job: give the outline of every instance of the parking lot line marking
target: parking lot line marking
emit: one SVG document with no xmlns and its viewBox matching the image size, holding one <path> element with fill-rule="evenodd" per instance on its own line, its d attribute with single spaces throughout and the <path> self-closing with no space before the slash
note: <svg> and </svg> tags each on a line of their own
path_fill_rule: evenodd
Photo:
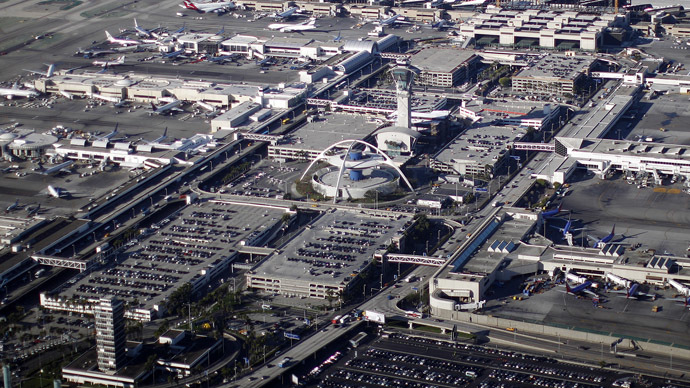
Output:
<svg viewBox="0 0 690 388">
<path fill-rule="evenodd" d="M 672 188 L 674 189 L 669 189 L 667 192 L 667 193 L 672 194 L 680 194 L 681 192 L 681 190 L 676 188 Z"/>
<path fill-rule="evenodd" d="M 667 192 L 667 189 L 665 188 L 657 187 L 659 188 L 654 188 L 653 191 L 659 193 L 663 193 Z"/>
</svg>

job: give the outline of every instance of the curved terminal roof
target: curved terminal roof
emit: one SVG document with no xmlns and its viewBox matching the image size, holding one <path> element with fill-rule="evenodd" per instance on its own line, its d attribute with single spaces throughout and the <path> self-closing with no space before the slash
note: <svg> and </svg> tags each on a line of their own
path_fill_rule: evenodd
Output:
<svg viewBox="0 0 690 388">
<path fill-rule="evenodd" d="M 51 146 L 58 141 L 57 137 L 52 135 L 37 133 L 32 133 L 20 138 L 14 139 L 14 141 L 9 145 L 10 149 L 24 149 L 28 150 L 45 148 Z"/>
<path fill-rule="evenodd" d="M 372 56 L 371 52 L 366 51 L 361 51 L 353 55 L 346 59 L 336 66 L 337 70 L 347 74 L 357 70 L 363 66 L 371 60 Z"/>
<path fill-rule="evenodd" d="M 378 47 L 376 42 L 365 40 L 358 41 L 358 40 L 347 40 L 342 47 L 343 52 L 344 51 L 357 52 L 366 51 L 370 53 L 374 53 L 378 52 Z"/>
</svg>

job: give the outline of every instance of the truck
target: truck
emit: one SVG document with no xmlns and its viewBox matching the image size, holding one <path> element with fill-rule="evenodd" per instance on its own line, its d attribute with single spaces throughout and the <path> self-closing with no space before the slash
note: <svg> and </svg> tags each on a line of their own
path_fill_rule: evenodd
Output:
<svg viewBox="0 0 690 388">
<path fill-rule="evenodd" d="M 340 318 L 339 322 L 341 325 L 347 323 L 350 317 L 348 313 Z"/>
<path fill-rule="evenodd" d="M 337 316 L 332 319 L 332 324 L 337 324 L 341 321 L 339 320 L 343 317 L 340 315 Z"/>
<path fill-rule="evenodd" d="M 415 281 L 416 280 L 416 276 L 412 275 L 409 275 L 406 279 L 405 277 L 405 282 L 410 283 Z"/>
<path fill-rule="evenodd" d="M 291 358 L 289 357 L 285 357 L 277 364 L 279 368 L 284 368 L 288 366 L 291 360 Z"/>
<path fill-rule="evenodd" d="M 40 277 L 45 273 L 45 269 L 40 269 L 36 271 L 34 275 L 36 279 Z"/>
</svg>

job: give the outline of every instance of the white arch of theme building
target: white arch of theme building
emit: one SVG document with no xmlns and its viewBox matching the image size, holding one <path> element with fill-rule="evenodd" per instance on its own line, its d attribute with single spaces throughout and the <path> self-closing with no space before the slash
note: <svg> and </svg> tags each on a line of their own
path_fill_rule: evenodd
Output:
<svg viewBox="0 0 690 388">
<path fill-rule="evenodd" d="M 349 143 L 348 148 L 342 160 L 336 185 L 336 191 L 333 200 L 336 204 L 338 196 L 341 180 L 349 154 L 355 144 L 361 144 L 375 150 L 377 154 L 381 155 L 385 159 L 381 163 L 393 168 L 404 181 L 410 190 L 414 190 L 410 182 L 403 173 L 384 152 L 375 146 L 367 142 L 356 139 L 348 139 L 339 141 L 329 146 L 322 151 L 320 153 L 309 165 L 300 178 L 301 181 L 313 166 L 316 163 L 321 160 L 326 159 L 326 153 L 330 150 L 338 146 Z"/>
</svg>

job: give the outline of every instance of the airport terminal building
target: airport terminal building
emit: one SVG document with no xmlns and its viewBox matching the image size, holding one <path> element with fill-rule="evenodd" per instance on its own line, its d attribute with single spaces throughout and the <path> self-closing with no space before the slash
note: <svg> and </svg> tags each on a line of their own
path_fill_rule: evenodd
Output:
<svg viewBox="0 0 690 388">
<path fill-rule="evenodd" d="M 520 47 L 536 47 L 566 50 L 575 49 L 591 51 L 595 51 L 601 46 L 604 32 L 607 27 L 623 26 L 628 23 L 626 15 L 610 13 L 591 14 L 573 11 L 541 10 L 534 9 L 521 11 L 496 8 L 487 8 L 485 12 L 473 15 L 468 22 L 461 26 L 459 33 L 467 38 L 474 38 L 478 46 L 490 45 Z"/>
<path fill-rule="evenodd" d="M 608 273 L 636 283 L 664 286 L 672 280 L 687 284 L 690 280 L 690 259 L 675 256 L 659 255 L 649 250 L 633 250 L 616 245 L 609 244 L 596 248 L 573 247 L 565 245 L 555 245 L 549 240 L 538 234 L 544 228 L 542 216 L 538 211 L 513 208 L 499 208 L 484 220 L 475 233 L 466 240 L 456 254 L 437 271 L 429 281 L 432 315 L 447 316 L 451 311 L 472 310 L 487 299 L 487 292 L 494 282 L 507 282 L 516 277 L 544 273 L 554 275 L 560 272 L 575 272 L 580 275 L 605 278 Z"/>
</svg>

